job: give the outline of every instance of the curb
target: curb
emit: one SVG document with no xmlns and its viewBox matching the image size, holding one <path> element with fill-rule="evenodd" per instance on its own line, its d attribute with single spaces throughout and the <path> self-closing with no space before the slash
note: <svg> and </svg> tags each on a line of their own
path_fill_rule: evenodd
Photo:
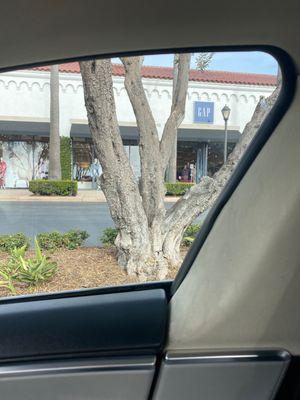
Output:
<svg viewBox="0 0 300 400">
<path fill-rule="evenodd" d="M 106 203 L 106 200 L 103 195 L 99 195 L 99 197 L 95 196 L 78 196 L 72 197 L 66 196 L 68 197 L 60 196 L 46 196 L 24 195 L 12 195 L 2 196 L 0 191 L 0 203 L 3 202 L 55 202 L 78 203 Z M 175 203 L 181 197 L 173 197 L 165 197 L 165 203 Z"/>
</svg>

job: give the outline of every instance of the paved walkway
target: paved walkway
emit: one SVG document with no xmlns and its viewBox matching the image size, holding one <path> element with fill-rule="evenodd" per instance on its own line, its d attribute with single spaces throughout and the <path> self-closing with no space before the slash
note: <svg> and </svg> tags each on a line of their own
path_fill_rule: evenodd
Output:
<svg viewBox="0 0 300 400">
<path fill-rule="evenodd" d="M 24 202 L 30 201 L 31 202 L 72 202 L 95 203 L 99 202 L 102 203 L 106 203 L 105 197 L 102 191 L 90 190 L 79 190 L 77 196 L 66 196 L 68 197 L 60 196 L 40 196 L 34 195 L 26 189 L 7 189 L 5 190 L 0 190 L 0 201 L 4 201 L 9 202 L 13 201 Z M 164 202 L 176 202 L 178 199 L 178 197 L 166 197 Z"/>
</svg>

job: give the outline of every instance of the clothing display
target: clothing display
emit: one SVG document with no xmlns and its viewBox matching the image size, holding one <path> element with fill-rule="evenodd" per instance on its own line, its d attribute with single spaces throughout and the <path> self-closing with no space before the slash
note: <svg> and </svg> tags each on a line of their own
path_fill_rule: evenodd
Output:
<svg viewBox="0 0 300 400">
<path fill-rule="evenodd" d="M 0 161 L 0 188 L 3 189 L 5 188 L 5 180 L 6 176 L 7 166 L 6 162 L 1 158 Z"/>
<path fill-rule="evenodd" d="M 48 176 L 48 157 L 49 145 L 47 142 L 29 141 L 30 140 L 24 141 L 1 140 L 1 144 L 2 162 L 6 164 L 4 179 L 6 188 L 28 188 L 30 179 L 46 179 Z"/>
<path fill-rule="evenodd" d="M 80 162 L 75 162 L 75 163 L 73 167 L 73 179 L 79 181 L 92 181 L 91 168 L 91 167 L 88 163 L 84 162 L 78 163 Z"/>
<path fill-rule="evenodd" d="M 93 180 L 97 180 L 97 178 L 101 175 L 102 171 L 102 169 L 98 160 L 96 158 L 92 164 L 91 163 L 90 171 L 91 175 L 93 179 Z"/>
</svg>

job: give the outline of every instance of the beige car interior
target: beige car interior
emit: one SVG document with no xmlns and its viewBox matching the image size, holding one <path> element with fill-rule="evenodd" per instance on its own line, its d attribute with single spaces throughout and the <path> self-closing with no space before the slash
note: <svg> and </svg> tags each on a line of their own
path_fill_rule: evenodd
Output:
<svg viewBox="0 0 300 400">
<path fill-rule="evenodd" d="M 300 355 L 300 312 L 299 303 L 300 281 L 300 83 L 298 78 L 295 95 L 288 110 L 219 215 L 188 273 L 171 300 L 169 306 L 170 316 L 167 340 L 156 381 L 151 390 L 151 397 L 156 400 L 202 399 L 207 400 L 258 400 L 275 399 L 276 391 L 285 375 L 291 357 Z M 122 1 L 72 0 L 53 1 L 29 0 L 12 0 L 1 3 L 0 22 L 0 68 L 4 70 L 28 65 L 75 59 L 81 57 L 115 55 L 122 53 L 149 52 L 212 47 L 223 51 L 231 46 L 245 52 L 248 46 L 273 46 L 284 50 L 294 63 L 298 75 L 300 71 L 300 45 L 299 41 L 300 5 L 299 0 L 237 1 L 233 4 L 219 0 L 213 2 L 156 0 L 149 1 L 133 0 Z M 75 389 L 71 394 L 75 400 L 88 395 L 84 385 L 92 387 L 93 395 L 84 398 L 96 399 L 100 386 L 105 387 L 105 400 L 122 399 L 123 387 L 110 390 L 116 382 L 136 390 L 130 399 L 147 399 L 154 374 L 154 362 L 152 357 L 141 375 L 144 383 L 138 384 L 132 373 L 128 371 L 115 382 L 115 374 L 93 373 L 86 382 L 79 373 L 78 394 Z M 17 399 L 22 391 L 22 380 L 16 383 L 0 376 L 0 398 L 4 400 Z M 43 380 L 32 376 L 26 379 L 26 399 L 42 399 Z M 53 393 L 44 399 L 58 399 L 71 398 L 69 391 L 64 392 L 64 379 L 55 378 L 45 384 Z"/>
</svg>

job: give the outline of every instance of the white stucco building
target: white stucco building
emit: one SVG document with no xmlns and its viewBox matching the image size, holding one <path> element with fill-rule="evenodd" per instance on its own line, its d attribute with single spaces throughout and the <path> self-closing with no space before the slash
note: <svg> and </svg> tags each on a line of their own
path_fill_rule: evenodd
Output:
<svg viewBox="0 0 300 400">
<path fill-rule="evenodd" d="M 222 163 L 222 151 L 224 139 L 224 123 L 221 110 L 226 103 L 231 109 L 229 121 L 229 151 L 239 138 L 246 124 L 250 119 L 260 96 L 266 97 L 275 89 L 276 76 L 215 71 L 202 72 L 191 70 L 185 118 L 178 132 L 178 175 L 185 163 L 195 163 L 197 171 L 197 181 L 202 175 L 213 173 Z M 0 75 L 0 153 L 7 164 L 6 187 L 25 187 L 29 179 L 47 176 L 47 150 L 49 134 L 50 88 L 50 75 L 48 67 L 40 67 L 29 70 L 9 72 Z M 82 171 L 79 175 L 74 171 L 74 178 L 86 183 L 91 181 L 90 167 L 95 157 L 87 122 L 81 77 L 78 63 L 69 63 L 60 66 L 60 130 L 61 136 L 71 137 L 73 162 Z M 160 67 L 143 67 L 143 79 L 145 91 L 155 118 L 159 134 L 161 134 L 170 111 L 172 90 L 172 69 Z M 134 114 L 124 87 L 123 69 L 121 65 L 113 65 L 113 78 L 117 115 L 124 144 L 129 154 L 133 168 L 138 176 L 139 170 L 138 147 L 138 135 Z"/>
</svg>

